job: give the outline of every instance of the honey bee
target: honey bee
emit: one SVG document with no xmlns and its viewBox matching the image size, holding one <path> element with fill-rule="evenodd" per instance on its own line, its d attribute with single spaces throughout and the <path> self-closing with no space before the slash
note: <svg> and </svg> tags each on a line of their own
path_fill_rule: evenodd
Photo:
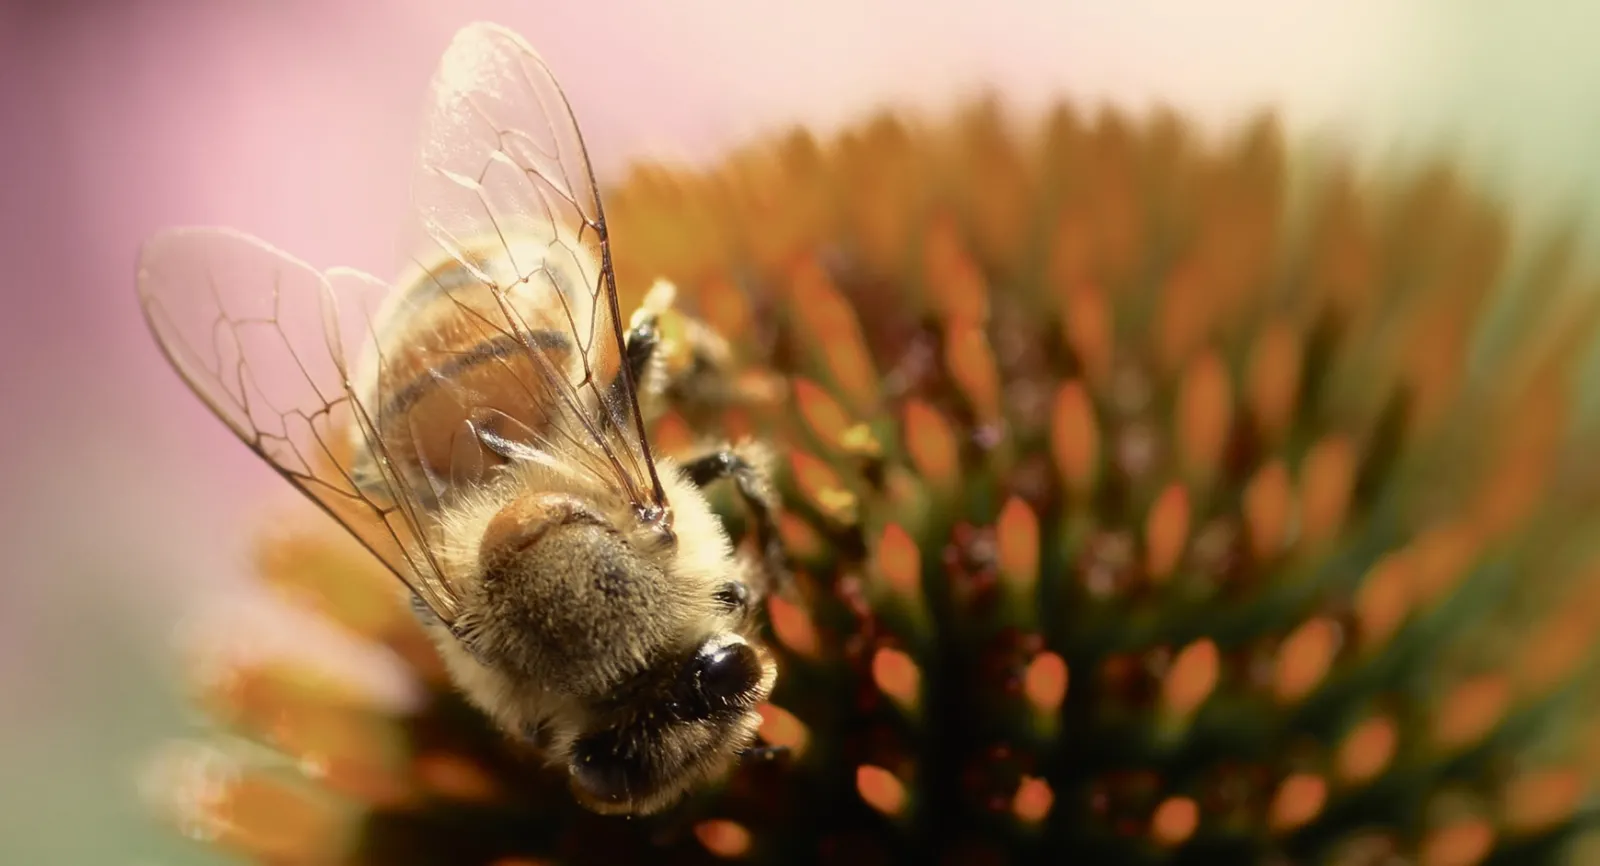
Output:
<svg viewBox="0 0 1600 866">
<path fill-rule="evenodd" d="M 724 445 L 684 461 L 653 457 L 645 424 L 671 386 L 664 357 L 683 352 L 709 364 L 678 364 L 703 372 L 726 353 L 702 327 L 688 340 L 664 337 L 663 316 L 673 315 L 671 285 L 657 282 L 623 329 L 598 187 L 571 109 L 544 62 L 517 34 L 480 22 L 455 35 L 433 79 L 412 195 L 417 229 L 407 265 L 393 284 L 344 267 L 322 272 L 244 233 L 223 229 L 173 229 L 153 237 L 141 251 L 137 281 L 145 318 L 163 353 L 193 390 L 248 446 L 349 530 L 398 576 L 460 690 L 512 738 L 534 745 L 550 764 L 566 771 L 577 800 L 599 813 L 648 814 L 665 808 L 754 751 L 760 706 L 775 687 L 776 666 L 759 639 L 755 611 L 784 570 L 775 524 L 776 500 L 759 447 Z M 733 482 L 752 516 L 757 551 L 739 552 L 701 489 L 724 478 Z"/>
</svg>

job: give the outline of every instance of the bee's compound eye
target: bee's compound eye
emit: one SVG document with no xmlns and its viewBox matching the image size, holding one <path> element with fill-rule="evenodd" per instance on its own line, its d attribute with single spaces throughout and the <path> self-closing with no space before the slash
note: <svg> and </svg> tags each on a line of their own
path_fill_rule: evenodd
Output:
<svg viewBox="0 0 1600 866">
<path fill-rule="evenodd" d="M 717 591 L 714 597 L 721 605 L 730 610 L 739 610 L 744 608 L 748 605 L 749 597 L 749 592 L 745 584 L 735 581 L 729 581 L 721 586 Z"/>
<path fill-rule="evenodd" d="M 753 649 L 745 643 L 731 643 L 718 646 L 702 648 L 689 665 L 684 674 L 692 680 L 696 693 L 709 704 L 724 704 L 748 694 L 759 684 L 762 674 L 761 662 Z"/>
</svg>

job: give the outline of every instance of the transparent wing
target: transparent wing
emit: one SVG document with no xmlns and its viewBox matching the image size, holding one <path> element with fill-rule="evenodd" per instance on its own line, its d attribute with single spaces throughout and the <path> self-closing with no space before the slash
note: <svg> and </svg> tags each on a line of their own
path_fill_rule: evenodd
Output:
<svg viewBox="0 0 1600 866">
<path fill-rule="evenodd" d="M 566 99 L 541 58 L 518 35 L 495 25 L 479 23 L 463 28 L 449 45 L 434 78 L 412 191 L 419 231 L 408 251 L 417 270 L 410 279 L 431 282 L 434 302 L 444 297 L 486 334 L 483 342 L 513 346 L 516 357 L 496 358 L 507 373 L 523 377 L 526 392 L 548 403 L 543 424 L 498 424 L 493 450 L 498 456 L 577 467 L 632 501 L 643 516 L 665 514 L 665 498 L 651 458 L 630 374 L 623 362 L 623 336 L 602 208 L 586 150 Z M 478 405 L 478 415 L 515 414 L 505 406 Z M 456 460 L 479 460 L 470 450 L 455 449 Z M 448 478 L 459 470 L 440 467 L 437 474 Z"/>
<path fill-rule="evenodd" d="M 386 444 L 377 437 L 372 411 L 352 393 L 347 351 L 370 341 L 372 316 L 389 291 L 385 283 L 354 271 L 337 269 L 325 274 L 249 235 L 227 229 L 189 228 L 166 231 L 150 240 L 141 251 L 137 280 L 142 309 L 161 350 L 187 383 L 242 441 L 352 532 L 446 622 L 453 622 L 459 600 L 445 580 L 434 554 L 437 528 L 404 477 L 395 470 Z M 378 477 L 359 480 L 359 472 Z"/>
</svg>

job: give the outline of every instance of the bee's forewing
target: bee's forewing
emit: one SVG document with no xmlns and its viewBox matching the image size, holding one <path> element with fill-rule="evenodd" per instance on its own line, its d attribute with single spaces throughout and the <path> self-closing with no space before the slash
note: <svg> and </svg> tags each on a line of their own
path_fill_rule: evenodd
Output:
<svg viewBox="0 0 1600 866">
<path fill-rule="evenodd" d="M 520 446 L 593 469 L 600 481 L 641 504 L 664 498 L 651 461 L 636 400 L 622 362 L 622 332 L 600 198 L 585 148 L 569 105 L 544 62 L 519 36 L 499 26 L 479 23 L 463 28 L 448 47 L 434 77 L 412 189 L 418 225 L 408 250 L 418 274 L 434 275 L 436 293 L 461 296 L 462 308 L 471 308 L 480 325 L 514 339 L 523 355 L 522 363 L 505 365 L 537 379 L 524 390 L 546 394 L 561 422 L 537 430 Z M 486 311 L 468 296 L 492 292 L 499 308 Z M 553 351 L 546 332 L 560 332 L 569 351 Z M 454 261 L 455 276 L 438 279 L 440 261 Z"/>
<path fill-rule="evenodd" d="M 411 492 L 388 476 L 387 496 L 373 495 L 374 486 L 356 484 L 356 457 L 365 447 L 386 467 L 384 443 L 375 440 L 369 409 L 351 394 L 349 360 L 357 346 L 370 342 L 370 317 L 388 289 L 380 280 L 346 270 L 323 273 L 254 237 L 231 229 L 185 228 L 163 232 L 146 243 L 140 254 L 137 281 L 143 312 L 161 350 L 192 389 L 243 442 L 356 535 L 443 618 L 453 616 L 455 603 L 428 548 L 430 532 Z"/>
</svg>

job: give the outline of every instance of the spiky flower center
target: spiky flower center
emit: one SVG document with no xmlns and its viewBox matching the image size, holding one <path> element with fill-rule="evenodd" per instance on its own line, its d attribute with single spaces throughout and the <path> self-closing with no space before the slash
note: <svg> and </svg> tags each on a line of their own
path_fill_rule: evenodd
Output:
<svg viewBox="0 0 1600 866">
<path fill-rule="evenodd" d="M 1292 160 L 1270 120 L 1210 146 L 1170 114 L 1137 123 L 1110 112 L 1088 122 L 1063 106 L 1025 137 L 986 103 L 939 129 L 883 116 L 824 145 L 803 132 L 741 152 L 705 175 L 642 168 L 608 198 L 622 284 L 638 289 L 665 275 L 687 292 L 692 310 L 734 341 L 751 378 L 781 376 L 783 394 L 704 419 L 668 414 L 653 433 L 661 453 L 684 451 L 702 434 L 767 438 L 784 456 L 784 532 L 800 596 L 770 600 L 771 635 L 783 669 L 761 733 L 789 756 L 750 764 L 661 820 L 623 822 L 581 812 L 556 778 L 534 771 L 455 698 L 369 566 L 309 536 L 268 549 L 265 576 L 355 632 L 397 648 L 434 692 L 414 714 L 390 716 L 278 666 L 238 671 L 208 691 L 215 712 L 306 764 L 322 794 L 247 773 L 208 796 L 231 844 L 257 856 L 383 863 L 894 862 L 1517 864 L 1596 855 L 1591 813 L 1600 742 L 1583 718 L 1593 706 L 1592 636 L 1600 618 L 1594 538 L 1596 463 L 1582 444 L 1594 427 L 1570 399 L 1596 311 L 1592 295 L 1570 292 L 1565 246 L 1518 247 L 1501 211 L 1440 166 L 1407 178 L 1364 181 L 1346 167 Z"/>
</svg>

